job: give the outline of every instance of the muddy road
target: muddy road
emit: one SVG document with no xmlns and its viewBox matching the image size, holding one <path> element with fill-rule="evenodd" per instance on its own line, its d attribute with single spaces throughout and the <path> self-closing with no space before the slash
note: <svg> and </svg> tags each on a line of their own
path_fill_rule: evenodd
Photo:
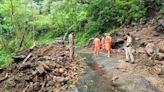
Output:
<svg viewBox="0 0 164 92">
<path fill-rule="evenodd" d="M 151 84 L 151 82 L 144 77 L 149 76 L 151 75 L 147 74 L 143 75 L 142 73 L 136 73 L 135 69 L 131 65 L 127 65 L 129 64 L 122 61 L 120 61 L 115 58 L 108 58 L 106 54 L 101 53 L 101 55 L 99 56 L 93 56 L 91 52 L 90 54 L 91 51 L 87 52 L 84 52 L 84 50 L 81 52 L 77 52 L 86 63 L 86 73 L 81 76 L 76 85 L 76 87 L 69 92 L 161 92 L 155 85 Z M 126 68 L 129 68 L 127 69 L 124 67 L 120 67 L 123 65 L 124 66 L 130 66 Z M 87 51 L 86 49 L 85 51 Z"/>
</svg>

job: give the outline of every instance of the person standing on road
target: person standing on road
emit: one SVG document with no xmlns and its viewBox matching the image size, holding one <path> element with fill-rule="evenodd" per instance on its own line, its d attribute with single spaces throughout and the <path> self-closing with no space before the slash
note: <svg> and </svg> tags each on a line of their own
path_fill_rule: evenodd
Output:
<svg viewBox="0 0 164 92">
<path fill-rule="evenodd" d="M 106 33 L 105 42 L 105 48 L 108 52 L 108 57 L 110 57 L 111 52 L 111 48 L 112 36 L 111 38 L 110 33 Z"/>
<path fill-rule="evenodd" d="M 71 31 L 68 38 L 69 40 L 69 45 L 70 55 L 70 59 L 73 59 L 74 57 L 74 33 L 75 32 Z"/>
<path fill-rule="evenodd" d="M 99 55 L 100 51 L 100 42 L 101 44 L 100 40 L 98 36 L 97 35 L 93 42 L 95 54 L 98 55 Z"/>
<path fill-rule="evenodd" d="M 133 65 L 134 61 L 134 57 L 132 51 L 132 41 L 133 43 L 132 38 L 130 34 L 131 33 L 127 33 L 126 37 L 127 37 L 126 45 L 125 49 L 126 61 L 127 62 L 131 62 Z"/>
</svg>

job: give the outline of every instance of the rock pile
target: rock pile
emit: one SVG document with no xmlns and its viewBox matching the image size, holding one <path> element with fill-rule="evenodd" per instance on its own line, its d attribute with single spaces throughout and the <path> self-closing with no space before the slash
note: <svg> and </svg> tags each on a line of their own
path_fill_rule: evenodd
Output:
<svg viewBox="0 0 164 92">
<path fill-rule="evenodd" d="M 135 42 L 133 45 L 136 51 L 134 54 L 135 58 L 135 64 L 133 65 L 128 66 L 127 70 L 128 69 L 129 71 L 129 67 L 133 67 L 137 73 L 143 76 L 150 81 L 151 81 L 152 84 L 157 85 L 158 89 L 163 90 L 160 92 L 163 92 L 164 90 L 164 80 L 163 82 L 164 74 L 164 34 L 161 32 L 163 32 L 161 29 L 160 34 L 154 27 L 147 25 L 140 25 L 142 26 L 137 26 L 125 27 L 118 29 L 118 31 L 114 34 L 119 34 L 121 35 L 117 35 L 112 38 L 113 39 L 117 38 L 122 37 L 123 40 L 123 35 L 127 32 L 131 33 L 135 38 Z M 124 47 L 119 47 L 121 48 L 114 49 L 112 50 L 115 57 L 119 58 L 119 59 L 124 61 L 125 59 L 125 54 L 122 48 Z M 148 79 L 147 74 L 148 74 L 153 78 L 157 80 L 159 81 L 150 80 L 152 78 Z M 122 71 L 124 67 L 126 71 L 126 69 L 125 65 L 121 64 L 122 67 L 123 65 Z M 146 73 L 142 75 L 141 73 Z M 129 65 L 128 63 L 127 65 Z M 133 70 L 132 68 L 131 70 Z"/>
<path fill-rule="evenodd" d="M 84 69 L 83 64 L 77 56 L 76 56 L 74 60 L 70 60 L 69 57 L 69 51 L 65 48 L 64 47 L 57 44 L 52 43 L 47 45 L 37 46 L 31 49 L 27 49 L 23 50 L 13 57 L 14 58 L 14 62 L 0 73 L 0 92 L 7 90 L 11 92 L 65 92 L 69 90 L 69 88 L 77 82 L 79 75 L 83 73 Z"/>
</svg>

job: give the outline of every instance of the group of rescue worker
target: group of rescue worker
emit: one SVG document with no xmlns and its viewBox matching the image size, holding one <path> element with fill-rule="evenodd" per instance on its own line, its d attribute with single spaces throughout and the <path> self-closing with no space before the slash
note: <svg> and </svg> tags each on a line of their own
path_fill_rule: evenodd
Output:
<svg viewBox="0 0 164 92">
<path fill-rule="evenodd" d="M 110 57 L 111 53 L 112 38 L 110 34 L 111 33 L 105 33 L 101 40 L 100 40 L 99 36 L 96 36 L 96 37 L 93 41 L 95 55 L 99 55 L 100 53 L 100 52 L 101 47 L 103 52 L 107 52 L 108 53 L 108 57 Z M 126 40 L 127 38 L 126 43 L 124 49 L 125 50 L 126 62 L 128 62 L 134 64 L 134 60 L 133 51 L 132 45 L 133 41 L 132 42 L 132 37 L 129 32 L 128 34 L 127 32 L 126 36 Z"/>
<path fill-rule="evenodd" d="M 99 36 L 95 36 L 97 37 L 93 40 L 94 50 L 96 55 L 99 55 L 100 53 L 100 48 L 102 48 L 103 52 L 108 52 L 108 57 L 110 57 L 111 47 L 112 38 L 110 34 L 111 33 L 105 33 L 101 40 L 100 40 Z"/>
<path fill-rule="evenodd" d="M 100 50 L 102 47 L 103 52 L 107 52 L 108 53 L 108 57 L 112 56 L 111 55 L 111 52 L 112 38 L 110 34 L 111 33 L 105 33 L 102 38 L 101 41 L 99 36 L 96 36 L 96 37 L 93 41 L 95 55 L 99 55 L 100 54 Z M 128 33 L 127 32 L 126 37 L 127 38 L 126 43 L 124 49 L 125 51 L 126 61 L 132 63 L 133 65 L 134 61 L 134 58 L 132 50 L 132 41 L 133 43 L 132 38 L 132 36 Z M 70 57 L 70 59 L 73 59 L 74 57 L 74 33 L 72 30 L 69 34 L 68 38 L 69 40 Z"/>
</svg>

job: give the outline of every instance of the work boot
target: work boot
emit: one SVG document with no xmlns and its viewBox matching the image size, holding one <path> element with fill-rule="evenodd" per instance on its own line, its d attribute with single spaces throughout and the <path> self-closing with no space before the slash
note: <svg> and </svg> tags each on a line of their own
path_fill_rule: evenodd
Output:
<svg viewBox="0 0 164 92">
<path fill-rule="evenodd" d="M 128 63 L 129 63 L 129 60 L 124 61 Z"/>
<path fill-rule="evenodd" d="M 133 64 L 134 64 L 134 60 L 133 62 L 130 63 Z"/>
</svg>

